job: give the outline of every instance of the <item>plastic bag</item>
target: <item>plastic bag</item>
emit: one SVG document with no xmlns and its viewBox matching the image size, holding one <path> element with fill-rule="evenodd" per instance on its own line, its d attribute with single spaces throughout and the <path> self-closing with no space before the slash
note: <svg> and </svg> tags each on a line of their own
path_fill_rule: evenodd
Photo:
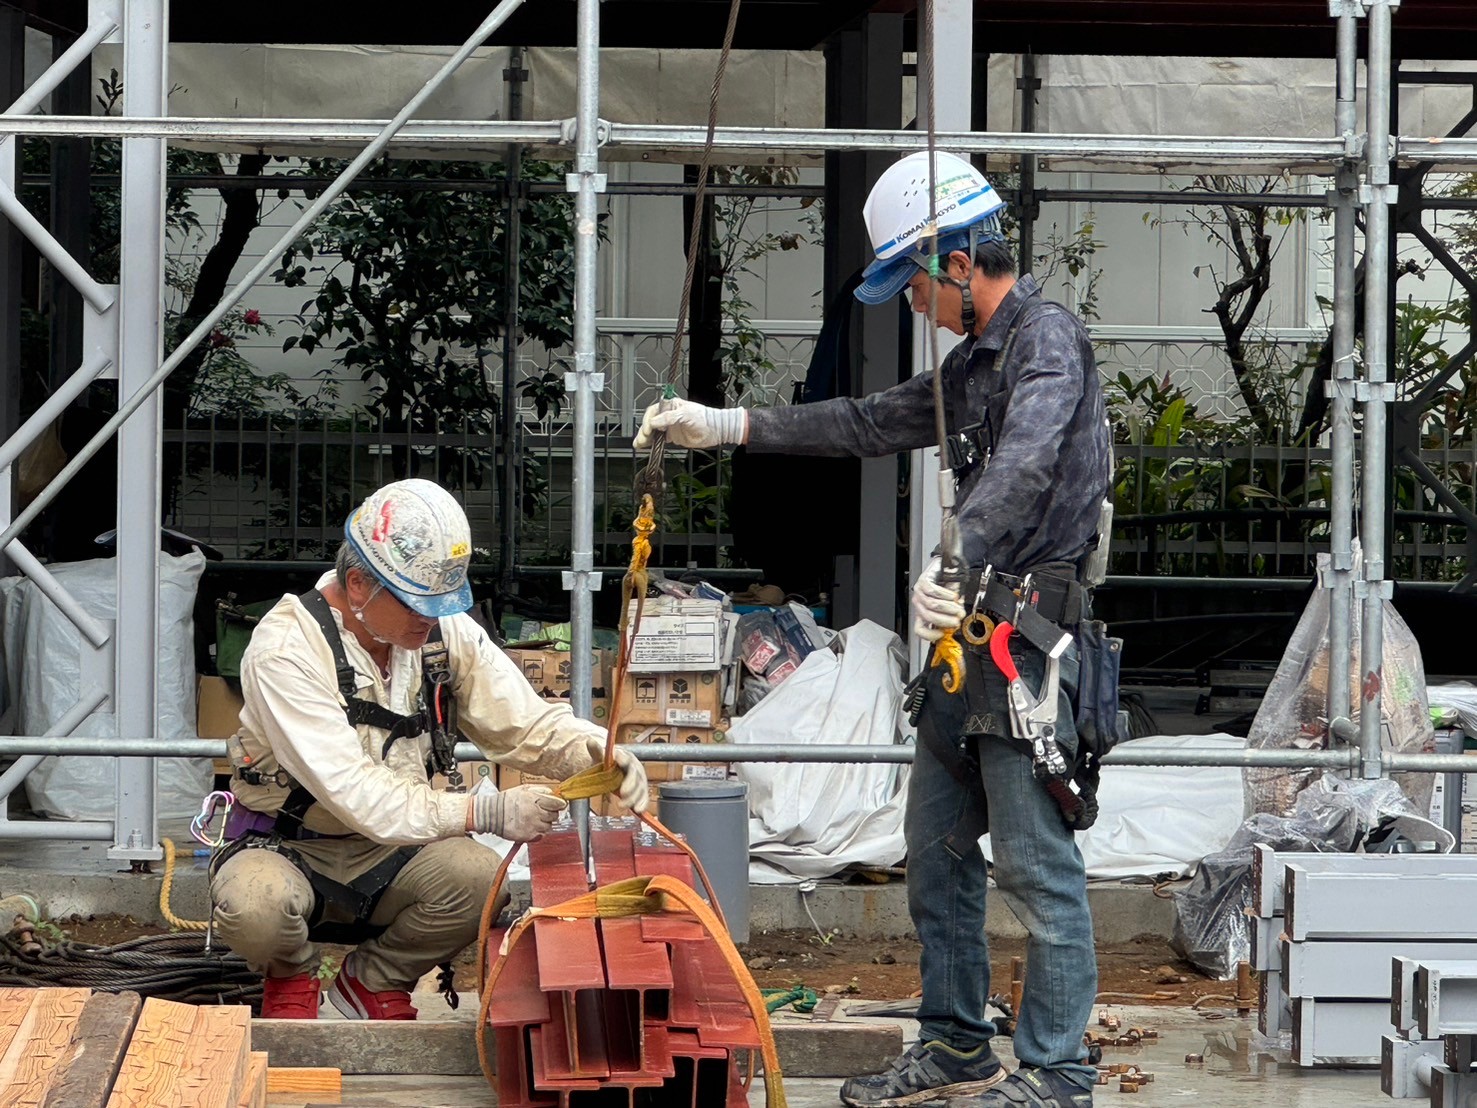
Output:
<svg viewBox="0 0 1477 1108">
<path fill-rule="evenodd" d="M 1301 617 L 1254 720 L 1248 738 L 1248 749 L 1323 749 L 1327 748 L 1330 590 L 1316 588 Z M 1390 602 L 1383 602 L 1383 650 L 1380 680 L 1383 747 L 1389 751 L 1417 752 L 1432 751 L 1434 733 L 1429 714 L 1422 657 L 1417 640 Z M 1289 815 L 1294 809 L 1298 794 L 1326 775 L 1341 776 L 1329 770 L 1250 767 L 1244 773 L 1246 812 Z M 1351 639 L 1349 718 L 1358 725 L 1363 686 L 1357 649 L 1361 632 L 1361 605 L 1352 604 Z M 1433 781 L 1429 773 L 1392 774 L 1418 813 L 1429 811 Z M 1329 569 L 1328 554 L 1317 555 L 1320 579 Z M 1355 571 L 1360 560 L 1356 543 Z"/>
<path fill-rule="evenodd" d="M 42 735 L 77 701 L 85 673 L 81 635 L 27 578 L 12 577 L 0 581 L 3 598 L 3 639 L 8 702 L 15 706 L 15 733 Z M 196 681 L 192 616 L 198 583 L 206 562 L 202 553 L 159 557 L 157 682 L 159 738 L 195 739 Z M 113 818 L 117 760 L 106 757 L 54 757 L 43 760 L 25 779 L 27 796 L 33 810 L 48 817 L 75 820 L 100 820 Z M 195 815 L 210 783 L 210 759 L 157 758 L 157 806 L 161 818 Z M 52 573 L 90 615 L 107 622 L 116 618 L 116 560 L 100 559 L 49 566 Z M 73 731 L 76 736 L 110 737 L 116 734 L 116 721 L 108 702 Z M 130 649 L 134 644 L 118 644 L 117 649 Z"/>
<path fill-rule="evenodd" d="M 1257 812 L 1246 819 L 1221 852 L 1206 857 L 1192 881 L 1174 894 L 1176 919 L 1170 945 L 1201 971 L 1223 980 L 1235 977 L 1237 963 L 1248 959 L 1250 951 L 1248 911 L 1251 905 L 1251 880 L 1253 845 L 1261 843 L 1280 851 L 1351 853 L 1364 844 L 1372 832 L 1393 823 L 1412 827 L 1423 822 L 1434 838 L 1441 829 L 1420 820 L 1398 784 L 1389 779 L 1347 781 L 1328 776 L 1297 794 L 1290 816 Z M 1450 849 L 1449 835 L 1442 845 Z"/>
</svg>

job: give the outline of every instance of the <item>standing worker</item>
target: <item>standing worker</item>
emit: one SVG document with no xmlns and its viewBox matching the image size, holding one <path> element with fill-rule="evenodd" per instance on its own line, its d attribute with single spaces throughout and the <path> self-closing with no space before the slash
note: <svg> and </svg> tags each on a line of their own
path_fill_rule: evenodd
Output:
<svg viewBox="0 0 1477 1108">
<path fill-rule="evenodd" d="M 563 780 L 604 759 L 605 729 L 576 717 L 567 706 L 545 702 L 466 612 L 472 601 L 466 574 L 471 552 L 469 522 L 454 497 L 430 481 L 411 479 L 384 486 L 349 517 L 335 566 L 304 596 L 286 595 L 257 625 L 243 659 L 241 730 L 229 744 L 237 800 L 226 834 L 234 840 L 215 862 L 211 887 L 214 927 L 228 945 L 265 973 L 263 1017 L 316 1019 L 320 998 L 318 941 L 355 944 L 328 990 L 331 1002 L 348 1019 L 416 1019 L 409 992 L 427 971 L 448 962 L 474 939 L 500 857 L 466 835 L 487 832 L 515 842 L 535 840 L 553 825 L 567 805 L 548 788 L 529 784 L 491 794 L 434 790 L 431 772 L 454 774 L 458 729 L 492 760 L 535 774 Z M 645 771 L 626 749 L 616 748 L 621 803 L 639 812 L 648 804 Z"/>
<path fill-rule="evenodd" d="M 882 1073 L 847 1080 L 840 1098 L 856 1108 L 915 1105 L 950 1096 L 976 1108 L 1088 1108 L 1097 1072 L 1084 1058 L 1083 1037 L 1098 985 L 1083 860 L 1073 838 L 1092 796 L 1082 782 L 1073 707 L 1078 679 L 1077 649 L 1069 637 L 1088 616 L 1087 563 L 1096 551 L 1111 466 L 1111 440 L 1092 347 L 1084 324 L 1066 308 L 1046 299 L 1031 275 L 1019 277 L 997 217 L 1003 205 L 984 176 L 955 154 L 905 156 L 881 175 L 862 212 L 875 255 L 855 296 L 866 304 L 885 304 L 906 290 L 916 313 L 927 313 L 933 297 L 938 325 L 965 337 L 943 361 L 942 377 L 965 571 L 962 590 L 941 580 L 941 559 L 935 556 L 912 589 L 916 634 L 933 644 L 965 624 L 963 689 L 946 693 L 938 646 L 923 694 L 921 724 L 905 819 L 910 914 L 922 945 L 921 1038 Z M 751 451 L 872 457 L 938 445 L 931 372 L 870 396 L 767 409 L 713 409 L 685 401 L 648 408 L 635 444 L 641 450 L 659 430 L 675 445 L 699 450 L 744 443 Z M 989 1043 L 997 1028 L 986 1015 L 990 970 L 985 930 L 986 863 L 978 846 L 988 811 L 997 887 L 1029 933 L 1025 991 L 1013 1041 L 1020 1068 L 1008 1077 Z M 1001 620 L 1017 633 L 997 637 L 990 655 L 991 630 Z M 930 182 L 937 221 L 935 247 L 930 222 Z M 1010 681 L 1022 698 L 1012 712 Z"/>
</svg>

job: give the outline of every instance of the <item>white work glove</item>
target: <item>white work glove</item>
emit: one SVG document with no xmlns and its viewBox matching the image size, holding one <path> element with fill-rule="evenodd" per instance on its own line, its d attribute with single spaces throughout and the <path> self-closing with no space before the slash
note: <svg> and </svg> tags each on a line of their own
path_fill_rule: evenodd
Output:
<svg viewBox="0 0 1477 1108">
<path fill-rule="evenodd" d="M 470 797 L 469 831 L 481 833 L 489 832 L 512 842 L 532 842 L 548 832 L 568 806 L 566 801 L 554 794 L 548 787 L 539 785 L 521 785 L 506 791 L 473 793 Z"/>
<path fill-rule="evenodd" d="M 748 432 L 748 414 L 745 408 L 713 408 L 681 399 L 652 404 L 646 410 L 634 444 L 636 450 L 648 448 L 655 432 L 665 431 L 670 445 L 692 449 L 711 449 L 723 444 L 740 445 L 746 441 Z"/>
<path fill-rule="evenodd" d="M 914 585 L 911 601 L 915 616 L 914 632 L 922 640 L 931 643 L 939 641 L 947 630 L 959 628 L 966 614 L 961 594 L 955 589 L 941 584 L 938 579 L 941 568 L 941 556 L 931 560 Z"/>
<path fill-rule="evenodd" d="M 614 751 L 614 765 L 624 774 L 617 796 L 622 805 L 633 812 L 645 812 L 649 805 L 648 781 L 643 765 L 629 750 L 617 744 Z M 595 765 L 604 761 L 606 739 L 591 736 L 588 740 L 588 749 Z"/>
</svg>

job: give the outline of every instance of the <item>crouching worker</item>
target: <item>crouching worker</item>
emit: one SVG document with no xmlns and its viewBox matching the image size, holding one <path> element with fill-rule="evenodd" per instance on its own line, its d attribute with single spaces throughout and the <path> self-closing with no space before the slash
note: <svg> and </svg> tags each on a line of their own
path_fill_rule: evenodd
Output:
<svg viewBox="0 0 1477 1108">
<path fill-rule="evenodd" d="M 486 796 L 432 789 L 431 772 L 448 768 L 458 729 L 493 761 L 562 781 L 603 759 L 605 732 L 562 705 L 545 702 L 469 616 L 470 525 L 449 493 L 425 480 L 405 480 L 381 488 L 349 517 L 335 568 L 304 596 L 285 596 L 258 624 L 243 659 L 241 730 L 230 744 L 237 804 L 211 881 L 215 929 L 223 941 L 265 974 L 263 1017 L 315 1019 L 319 1008 L 318 941 L 354 944 L 327 994 L 348 1019 L 415 1019 L 410 993 L 418 979 L 474 942 L 499 856 L 466 836 L 486 831 L 517 842 L 536 839 L 553 825 L 567 805 L 547 788 L 527 785 Z M 639 761 L 618 749 L 622 803 L 639 810 L 646 806 L 647 782 Z"/>
</svg>

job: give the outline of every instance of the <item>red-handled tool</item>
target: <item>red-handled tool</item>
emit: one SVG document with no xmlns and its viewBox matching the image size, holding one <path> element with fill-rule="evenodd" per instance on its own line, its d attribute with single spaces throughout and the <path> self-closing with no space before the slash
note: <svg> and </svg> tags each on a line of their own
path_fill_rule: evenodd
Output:
<svg viewBox="0 0 1477 1108">
<path fill-rule="evenodd" d="M 997 626 L 989 642 L 991 657 L 1008 682 L 1007 693 L 1012 734 L 1017 738 L 1031 743 L 1034 767 L 1038 776 L 1063 777 L 1067 772 L 1066 762 L 1055 737 L 1059 698 L 1060 652 L 1048 653 L 1040 695 L 1034 698 L 1029 694 L 1009 650 L 1010 639 L 1014 628 L 1010 622 L 1001 622 Z"/>
</svg>

